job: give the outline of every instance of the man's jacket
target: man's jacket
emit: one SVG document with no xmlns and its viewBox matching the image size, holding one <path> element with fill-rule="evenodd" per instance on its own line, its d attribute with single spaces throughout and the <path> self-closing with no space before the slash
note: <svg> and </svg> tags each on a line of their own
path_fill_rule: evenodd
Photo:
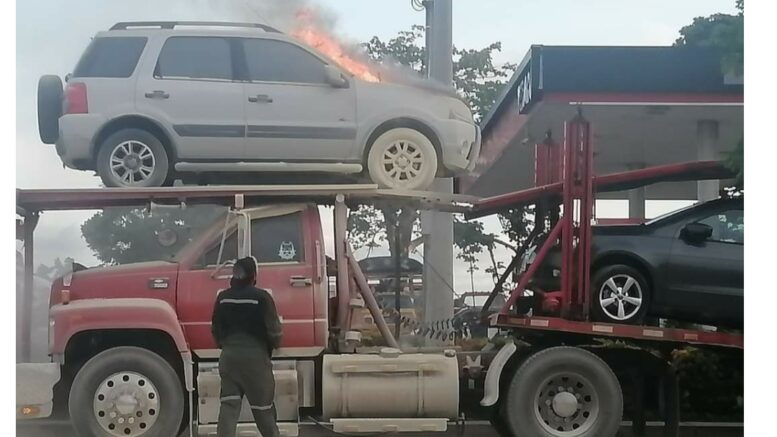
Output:
<svg viewBox="0 0 777 437">
<path fill-rule="evenodd" d="M 214 308 L 212 320 L 212 334 L 219 348 L 227 346 L 258 346 L 267 349 L 269 353 L 280 346 L 282 330 L 281 325 L 273 299 L 267 291 L 251 286 L 234 286 L 218 294 Z"/>
</svg>

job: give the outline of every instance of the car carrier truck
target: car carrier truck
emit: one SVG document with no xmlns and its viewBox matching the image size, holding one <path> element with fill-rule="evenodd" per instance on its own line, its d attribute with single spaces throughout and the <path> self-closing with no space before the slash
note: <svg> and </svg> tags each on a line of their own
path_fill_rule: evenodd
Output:
<svg viewBox="0 0 777 437">
<path fill-rule="evenodd" d="M 216 204 L 230 206 L 223 219 L 189 243 L 174 260 L 86 269 L 77 264 L 52 284 L 49 316 L 50 364 L 17 363 L 17 419 L 48 417 L 54 403 L 68 402 L 71 421 L 79 436 L 173 436 L 186 429 L 192 435 L 215 435 L 219 403 L 218 351 L 210 333 L 210 319 L 216 294 L 228 285 L 231 259 L 252 254 L 259 260 L 259 285 L 271 291 L 283 323 L 283 344 L 273 357 L 279 427 L 284 436 L 298 435 L 300 421 L 310 417 L 339 433 L 436 432 L 484 410 L 502 436 L 615 436 L 624 417 L 629 417 L 638 436 L 645 431 L 646 410 L 654 409 L 666 424 L 666 435 L 678 435 L 678 382 L 667 355 L 672 349 L 691 344 L 710 348 L 743 349 L 743 334 L 593 322 L 589 315 L 590 242 L 596 192 L 622 190 L 661 181 L 727 178 L 730 174 L 717 162 L 688 163 L 594 177 L 590 126 L 581 116 L 567 122 L 563 145 L 537 145 L 537 180 L 534 188 L 491 198 L 383 190 L 371 185 L 199 187 L 16 190 L 20 235 L 25 243 L 25 286 L 32 290 L 33 230 L 41 213 L 54 210 L 97 209 L 114 206 L 157 207 L 176 205 Z M 464 352 L 449 340 L 467 330 L 447 320 L 425 326 L 438 332 L 436 346 L 401 348 L 360 269 L 347 238 L 347 208 L 373 202 L 462 213 L 471 219 L 524 205 L 534 205 L 538 224 L 500 279 L 484 308 L 480 322 L 498 331 L 501 347 Z M 561 290 L 527 295 L 526 286 L 552 244 L 559 243 L 562 251 Z M 362 348 L 360 333 L 351 327 L 351 313 L 367 307 L 386 347 Z M 318 205 L 334 205 L 334 249 L 336 269 L 328 270 Z M 509 276 L 521 265 L 525 267 L 500 310 L 489 310 Z M 245 404 L 238 431 L 244 436 L 256 432 Z M 540 235 L 545 237 L 532 262 L 526 262 L 527 249 Z M 327 288 L 329 273 L 337 278 L 335 290 Z M 624 397 L 634 400 L 625 408 Z"/>
</svg>

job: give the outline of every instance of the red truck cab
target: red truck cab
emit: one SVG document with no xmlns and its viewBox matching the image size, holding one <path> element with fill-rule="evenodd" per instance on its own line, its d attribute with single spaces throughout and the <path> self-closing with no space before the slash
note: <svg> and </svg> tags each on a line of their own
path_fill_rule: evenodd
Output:
<svg viewBox="0 0 777 437">
<path fill-rule="evenodd" d="M 211 318 L 216 295 L 229 286 L 231 262 L 240 256 L 253 255 L 258 261 L 258 286 L 271 292 L 283 324 L 283 342 L 277 356 L 302 357 L 319 355 L 325 348 L 328 336 L 327 295 L 323 235 L 317 206 L 304 204 L 283 204 L 266 206 L 229 213 L 229 218 L 222 216 L 185 246 L 170 260 L 101 267 L 75 271 L 67 280 L 59 279 L 52 285 L 51 308 L 52 333 L 51 352 L 54 356 L 63 355 L 70 340 L 79 333 L 92 330 L 121 329 L 148 329 L 168 333 L 180 351 L 189 351 L 202 358 L 212 358 L 219 354 L 211 334 Z"/>
</svg>

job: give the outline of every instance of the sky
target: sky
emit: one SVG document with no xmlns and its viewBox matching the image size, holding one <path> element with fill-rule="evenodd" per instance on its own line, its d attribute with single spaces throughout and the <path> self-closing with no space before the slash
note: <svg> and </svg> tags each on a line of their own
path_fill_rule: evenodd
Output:
<svg viewBox="0 0 777 437">
<path fill-rule="evenodd" d="M 70 72 L 93 35 L 119 21 L 144 20 L 231 20 L 256 21 L 261 17 L 281 28 L 288 19 L 289 7 L 305 4 L 323 10 L 329 25 L 342 38 L 356 42 L 369 40 L 374 35 L 386 40 L 415 24 L 424 24 L 424 13 L 413 11 L 409 0 L 321 0 L 317 2 L 302 0 L 74 0 L 24 0 L 17 2 L 17 21 L 16 98 L 17 104 L 16 185 L 23 188 L 96 187 L 100 180 L 92 174 L 63 168 L 53 146 L 42 144 L 38 137 L 35 105 L 38 78 L 44 74 L 57 74 L 61 77 Z M 696 17 L 718 13 L 735 13 L 734 0 L 652 0 L 648 2 L 629 0 L 453 0 L 453 42 L 460 48 L 479 48 L 500 40 L 504 49 L 496 58 L 497 62 L 519 62 L 532 44 L 565 45 L 671 45 L 678 36 L 678 30 Z M 94 261 L 80 236 L 80 223 L 90 216 L 90 211 L 44 214 L 36 236 L 36 254 L 38 262 L 49 263 L 56 257 L 74 256 L 78 260 Z M 625 217 L 626 202 L 608 201 L 597 206 L 600 216 Z M 470 281 L 464 266 L 458 262 L 454 265 L 456 290 L 469 291 Z M 647 216 L 654 216 L 688 202 L 647 202 Z M 482 272 L 476 279 L 475 289 L 490 288 L 490 278 Z M 486 222 L 486 230 L 500 232 L 498 222 Z M 325 229 L 331 229 L 329 217 L 325 217 Z"/>
</svg>

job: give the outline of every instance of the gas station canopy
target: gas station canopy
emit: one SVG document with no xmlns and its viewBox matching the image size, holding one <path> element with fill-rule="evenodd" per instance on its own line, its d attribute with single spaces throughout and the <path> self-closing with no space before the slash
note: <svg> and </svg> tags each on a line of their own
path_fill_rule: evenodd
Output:
<svg viewBox="0 0 777 437">
<path fill-rule="evenodd" d="M 743 137 L 743 85 L 741 79 L 724 76 L 719 55 L 710 49 L 684 47 L 586 47 L 533 45 L 491 110 L 482 120 L 483 144 L 480 159 L 472 175 L 458 181 L 458 192 L 480 196 L 493 196 L 534 186 L 534 145 L 550 138 L 557 142 L 563 141 L 563 124 L 579 111 L 592 123 L 595 174 L 607 174 L 653 166 L 701 160 L 721 159 Z M 645 193 L 645 199 L 696 199 L 696 182 L 649 185 Z M 599 198 L 626 198 L 623 192 L 602 193 Z"/>
</svg>

